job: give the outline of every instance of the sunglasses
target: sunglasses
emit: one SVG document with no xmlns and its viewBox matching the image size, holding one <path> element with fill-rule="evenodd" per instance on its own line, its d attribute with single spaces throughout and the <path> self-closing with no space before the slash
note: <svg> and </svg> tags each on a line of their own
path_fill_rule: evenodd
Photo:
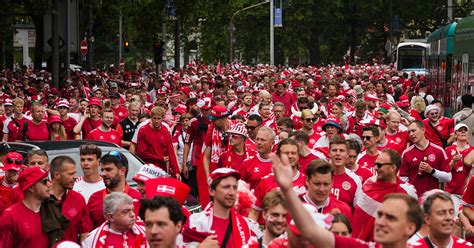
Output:
<svg viewBox="0 0 474 248">
<path fill-rule="evenodd" d="M 117 151 L 111 151 L 105 155 L 109 155 L 115 157 L 119 159 L 120 163 L 124 164 L 128 164 L 128 162 L 126 158 L 125 159 L 124 155 Z"/>
<path fill-rule="evenodd" d="M 307 119 L 303 119 L 308 122 L 312 122 L 316 121 L 316 118 L 305 118 Z"/>
<path fill-rule="evenodd" d="M 7 158 L 6 161 L 8 164 L 13 164 L 13 163 L 17 165 L 21 165 L 23 162 L 23 160 L 20 160 L 11 158 Z"/>
<path fill-rule="evenodd" d="M 258 127 L 256 126 L 248 126 L 247 124 L 246 129 L 250 130 L 254 130 Z"/>
<path fill-rule="evenodd" d="M 374 166 L 378 167 L 376 168 L 380 168 L 385 165 L 395 164 L 391 162 L 389 163 L 380 163 L 376 162 L 375 164 L 374 162 Z"/>
<path fill-rule="evenodd" d="M 44 179 L 39 182 L 44 185 L 48 185 L 47 184 L 49 181 L 49 179 L 47 178 Z"/>
<path fill-rule="evenodd" d="M 94 144 L 84 144 L 80 146 L 80 150 L 85 149 L 97 149 L 97 146 Z"/>
<path fill-rule="evenodd" d="M 232 138 L 244 137 L 244 136 L 237 134 L 229 134 L 229 137 Z"/>
<path fill-rule="evenodd" d="M 372 139 L 374 137 L 372 136 L 362 136 L 362 138 L 361 136 L 362 140 L 367 140 L 367 141 Z"/>
</svg>

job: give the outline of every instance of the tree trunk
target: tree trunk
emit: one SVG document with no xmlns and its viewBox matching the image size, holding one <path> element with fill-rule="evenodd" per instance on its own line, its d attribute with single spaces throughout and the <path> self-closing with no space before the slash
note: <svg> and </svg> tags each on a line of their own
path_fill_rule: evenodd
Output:
<svg viewBox="0 0 474 248">
<path fill-rule="evenodd" d="M 350 43 L 350 62 L 352 62 L 352 64 L 355 60 L 356 40 L 356 30 L 357 18 L 357 14 L 356 10 L 357 10 L 355 1 L 354 3 L 353 1 L 351 8 L 352 10 L 352 15 L 350 27 L 350 36 L 351 34 Z"/>
<path fill-rule="evenodd" d="M 320 36 L 320 30 L 318 21 L 318 0 L 313 0 L 311 12 L 312 12 L 313 24 L 311 27 L 309 47 L 308 46 L 309 54 L 309 63 L 312 65 L 316 65 L 320 64 L 320 40 L 319 42 Z"/>
</svg>

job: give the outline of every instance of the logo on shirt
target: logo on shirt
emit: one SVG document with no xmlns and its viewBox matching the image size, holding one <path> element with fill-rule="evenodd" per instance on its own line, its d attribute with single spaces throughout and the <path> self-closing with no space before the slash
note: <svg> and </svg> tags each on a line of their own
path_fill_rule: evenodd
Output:
<svg viewBox="0 0 474 248">
<path fill-rule="evenodd" d="M 437 129 L 439 131 L 441 131 L 443 128 L 440 126 L 438 126 Z"/>
<path fill-rule="evenodd" d="M 111 139 L 114 140 L 116 139 L 116 136 L 115 135 L 111 135 Z"/>
<path fill-rule="evenodd" d="M 349 190 L 351 188 L 351 184 L 347 181 L 344 181 L 342 184 L 342 188 L 345 190 Z"/>
<path fill-rule="evenodd" d="M 259 172 L 259 168 L 257 167 L 255 167 L 254 170 L 255 173 Z"/>
<path fill-rule="evenodd" d="M 397 137 L 396 140 L 397 143 L 401 143 L 401 138 Z"/>
<path fill-rule="evenodd" d="M 435 161 L 436 157 L 434 154 L 430 154 L 429 156 L 428 154 L 428 160 L 432 162 Z"/>
<path fill-rule="evenodd" d="M 455 155 L 456 153 L 455 149 L 454 151 L 453 149 L 451 152 L 451 155 Z"/>
<path fill-rule="evenodd" d="M 413 159 L 414 162 L 418 160 L 416 157 Z"/>
</svg>

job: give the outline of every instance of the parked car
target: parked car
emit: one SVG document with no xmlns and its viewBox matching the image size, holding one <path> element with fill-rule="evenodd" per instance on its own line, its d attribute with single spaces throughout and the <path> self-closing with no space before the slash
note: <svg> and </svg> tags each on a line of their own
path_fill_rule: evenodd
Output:
<svg viewBox="0 0 474 248">
<path fill-rule="evenodd" d="M 74 159 L 76 163 L 78 177 L 83 175 L 80 165 L 80 158 L 79 147 L 83 144 L 91 143 L 97 145 L 102 151 L 102 155 L 104 155 L 111 151 L 118 151 L 125 155 L 128 161 L 129 167 L 127 177 L 127 181 L 130 186 L 134 186 L 137 184 L 131 179 L 145 163 L 142 160 L 127 150 L 114 144 L 106 142 L 86 140 L 72 140 L 70 141 L 37 141 L 15 142 L 10 142 L 8 143 L 11 149 L 23 155 L 26 165 L 27 163 L 27 155 L 28 151 L 36 149 L 45 150 L 49 157 L 49 161 L 60 155 L 67 155 Z"/>
</svg>

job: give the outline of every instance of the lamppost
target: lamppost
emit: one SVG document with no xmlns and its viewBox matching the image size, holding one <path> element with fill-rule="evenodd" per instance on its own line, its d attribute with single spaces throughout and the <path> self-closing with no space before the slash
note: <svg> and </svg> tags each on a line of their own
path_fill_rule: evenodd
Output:
<svg viewBox="0 0 474 248">
<path fill-rule="evenodd" d="M 234 19 L 236 15 L 243 11 L 262 5 L 274 0 L 266 0 L 266 1 L 256 4 L 243 8 L 235 12 L 232 16 L 230 20 L 229 30 L 230 32 L 230 45 L 229 54 L 230 62 L 232 63 L 234 59 L 234 35 L 235 27 L 233 23 Z M 271 21 L 270 25 L 271 29 L 270 34 L 270 40 L 272 43 L 273 39 L 273 22 Z M 271 3 L 271 11 L 270 9 L 271 16 L 271 20 L 273 20 L 273 6 Z M 270 47 L 271 49 L 270 53 L 272 58 L 273 48 L 272 50 L 273 46 L 271 43 Z"/>
</svg>

